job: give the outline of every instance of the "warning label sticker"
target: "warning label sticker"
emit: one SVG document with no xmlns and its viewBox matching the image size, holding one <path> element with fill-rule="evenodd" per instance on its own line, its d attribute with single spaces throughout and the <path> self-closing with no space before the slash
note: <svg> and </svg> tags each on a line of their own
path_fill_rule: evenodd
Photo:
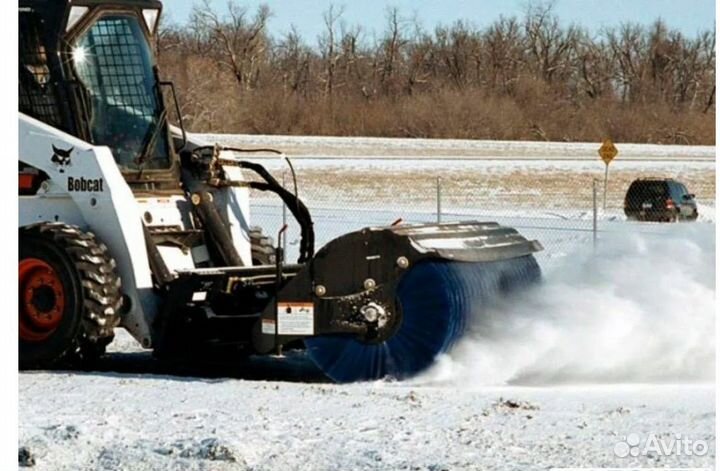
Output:
<svg viewBox="0 0 720 471">
<path fill-rule="evenodd" d="M 277 321 L 278 319 L 278 335 L 314 335 L 314 310 L 312 302 L 283 302 L 285 303 L 278 303 Z"/>
<path fill-rule="evenodd" d="M 261 329 L 263 334 L 266 334 L 275 335 L 276 331 L 276 325 L 275 320 L 271 319 L 262 319 L 261 324 Z"/>
</svg>

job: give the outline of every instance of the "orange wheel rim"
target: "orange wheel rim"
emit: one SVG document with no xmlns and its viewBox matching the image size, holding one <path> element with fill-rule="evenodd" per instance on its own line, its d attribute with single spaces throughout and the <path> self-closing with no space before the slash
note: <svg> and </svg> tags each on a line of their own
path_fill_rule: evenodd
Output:
<svg viewBox="0 0 720 471">
<path fill-rule="evenodd" d="M 38 342 L 46 339 L 56 331 L 62 319 L 65 306 L 65 296 L 62 282 L 54 269 L 48 264 L 42 260 L 34 258 L 25 258 L 19 262 L 19 331 L 20 339 L 30 342 Z"/>
</svg>

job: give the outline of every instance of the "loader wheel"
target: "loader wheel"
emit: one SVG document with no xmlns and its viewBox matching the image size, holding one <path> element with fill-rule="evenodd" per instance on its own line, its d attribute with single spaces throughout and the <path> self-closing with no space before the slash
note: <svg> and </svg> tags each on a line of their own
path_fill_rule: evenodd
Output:
<svg viewBox="0 0 720 471">
<path fill-rule="evenodd" d="M 249 234 L 251 246 L 252 261 L 253 265 L 275 265 L 276 261 L 276 253 L 272 238 L 264 235 L 260 227 L 255 226 L 249 229 Z"/>
<path fill-rule="evenodd" d="M 115 261 L 109 256 L 105 245 L 97 241 L 92 233 L 83 232 L 79 228 L 59 223 L 43 223 L 24 228 L 20 231 L 19 268 L 19 361 L 21 369 L 87 364 L 104 353 L 105 346 L 114 338 L 113 329 L 120 323 L 120 309 L 122 301 L 120 280 L 115 269 Z"/>
</svg>

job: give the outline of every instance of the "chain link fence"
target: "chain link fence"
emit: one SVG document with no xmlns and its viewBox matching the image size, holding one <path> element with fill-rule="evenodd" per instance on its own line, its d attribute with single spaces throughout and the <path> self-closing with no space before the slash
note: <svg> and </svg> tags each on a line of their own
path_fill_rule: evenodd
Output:
<svg viewBox="0 0 720 471">
<path fill-rule="evenodd" d="M 671 200 L 686 214 L 685 202 L 679 191 L 667 186 L 667 194 L 660 192 L 661 182 L 671 179 L 682 184 L 686 193 L 694 195 L 698 217 L 696 224 L 715 222 L 715 169 L 713 161 L 639 161 L 611 167 L 606 191 L 603 163 L 572 160 L 479 160 L 339 159 L 295 159 L 299 197 L 307 204 L 313 217 L 317 248 L 340 235 L 369 226 L 387 226 L 401 219 L 403 223 L 447 222 L 469 220 L 492 221 L 515 228 L 528 238 L 539 240 L 546 249 L 536 257 L 545 268 L 550 268 L 554 261 L 594 242 L 608 232 L 640 231 L 652 234 L 663 232 L 657 221 L 664 218 Z M 277 238 L 277 232 L 286 222 L 290 226 L 284 244 L 287 261 L 295 261 L 298 251 L 299 229 L 291 214 L 279 200 L 259 191 L 251 194 L 251 215 L 253 225 L 261 226 L 268 235 Z M 278 159 L 266 164 L 287 188 L 292 188 L 291 174 Z M 644 191 L 627 192 L 635 179 L 645 179 Z M 625 213 L 627 195 L 627 204 L 638 211 L 630 220 Z M 666 208 L 659 213 L 648 203 Z M 655 200 L 647 196 L 653 191 L 657 192 Z"/>
</svg>

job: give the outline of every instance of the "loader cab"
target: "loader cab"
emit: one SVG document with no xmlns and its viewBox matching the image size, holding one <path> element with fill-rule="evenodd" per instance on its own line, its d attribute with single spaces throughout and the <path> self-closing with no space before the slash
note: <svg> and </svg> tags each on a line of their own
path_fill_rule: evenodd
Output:
<svg viewBox="0 0 720 471">
<path fill-rule="evenodd" d="M 179 179 L 178 160 L 169 130 L 166 108 L 151 43 L 161 12 L 161 3 L 153 0 L 65 0 L 20 0 L 20 32 L 20 111 L 92 143 L 110 147 L 121 172 L 135 191 L 177 190 Z"/>
</svg>

